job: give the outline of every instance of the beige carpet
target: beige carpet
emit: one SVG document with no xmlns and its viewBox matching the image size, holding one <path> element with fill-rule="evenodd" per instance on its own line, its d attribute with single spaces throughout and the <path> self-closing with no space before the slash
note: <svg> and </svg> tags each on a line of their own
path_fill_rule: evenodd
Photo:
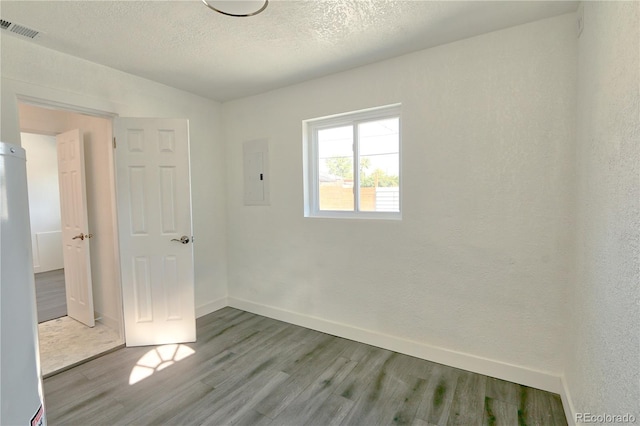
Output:
<svg viewBox="0 0 640 426">
<path fill-rule="evenodd" d="M 90 358 L 121 345 L 123 341 L 117 332 L 100 323 L 96 323 L 96 327 L 90 328 L 67 316 L 66 316 L 38 324 L 39 333 L 40 358 L 43 376 L 65 369 L 86 359 Z"/>
</svg>

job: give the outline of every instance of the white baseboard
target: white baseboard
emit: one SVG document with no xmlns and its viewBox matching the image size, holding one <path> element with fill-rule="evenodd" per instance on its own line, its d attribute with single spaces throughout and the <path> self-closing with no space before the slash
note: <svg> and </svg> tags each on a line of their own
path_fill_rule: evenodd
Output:
<svg viewBox="0 0 640 426">
<path fill-rule="evenodd" d="M 219 299 L 195 307 L 196 318 L 198 318 L 223 308 L 229 306 L 227 296 Z"/>
<path fill-rule="evenodd" d="M 563 406 L 567 420 L 569 426 L 576 426 L 576 412 L 574 404 L 570 394 L 568 386 L 566 382 L 566 379 L 563 375 L 561 379 L 562 385 L 562 391 L 560 394 L 562 401 Z"/>
<path fill-rule="evenodd" d="M 563 395 L 565 391 L 560 377 L 547 372 L 539 371 L 476 356 L 376 332 L 371 330 L 363 329 L 348 325 L 256 303 L 238 298 L 228 297 L 229 306 L 333 335 L 364 343 L 453 367 L 556 393 Z"/>
</svg>

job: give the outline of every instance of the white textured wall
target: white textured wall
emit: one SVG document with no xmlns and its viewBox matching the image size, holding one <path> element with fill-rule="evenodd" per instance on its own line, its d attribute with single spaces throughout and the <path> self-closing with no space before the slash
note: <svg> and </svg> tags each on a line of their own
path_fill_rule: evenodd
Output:
<svg viewBox="0 0 640 426">
<path fill-rule="evenodd" d="M 221 140 L 220 105 L 216 102 L 106 67 L 51 50 L 10 36 L 1 36 L 1 84 L 0 137 L 3 142 L 19 144 L 19 135 L 17 95 L 36 97 L 61 103 L 115 113 L 121 116 L 142 117 L 187 118 L 190 125 L 193 213 L 194 231 L 196 237 L 195 252 L 196 306 L 201 313 L 218 306 L 217 301 L 227 295 L 226 250 L 226 226 L 224 145 Z"/>
<path fill-rule="evenodd" d="M 57 189 L 58 167 L 57 158 L 56 140 L 54 136 L 25 133 L 22 136 L 22 146 L 27 152 L 27 169 L 31 226 L 32 233 L 55 231 L 61 231 L 60 206 L 60 198 Z"/>
<path fill-rule="evenodd" d="M 561 350 L 566 322 L 567 284 L 571 270 L 571 241 L 576 62 L 575 16 L 570 14 L 468 39 L 223 105 L 227 147 L 230 304 L 297 318 L 313 318 L 333 324 L 389 336 L 557 375 L 563 370 Z M 301 120 L 398 102 L 403 104 L 403 221 L 317 219 L 303 217 Z M 242 201 L 242 142 L 262 138 L 270 140 L 271 207 L 245 207 Z"/>
<path fill-rule="evenodd" d="M 34 271 L 41 272 L 63 268 L 63 249 L 61 239 L 60 197 L 58 189 L 58 170 L 56 138 L 47 134 L 21 133 L 21 140 L 22 146 L 26 151 L 26 163 L 30 221 Z"/>
<path fill-rule="evenodd" d="M 640 60 L 640 2 L 584 2 L 584 29 L 578 43 L 579 82 L 578 88 L 577 141 L 577 184 L 576 281 L 571 293 L 572 313 L 569 328 L 569 344 L 565 379 L 576 412 L 619 414 L 633 413 L 640 422 Z"/>
</svg>

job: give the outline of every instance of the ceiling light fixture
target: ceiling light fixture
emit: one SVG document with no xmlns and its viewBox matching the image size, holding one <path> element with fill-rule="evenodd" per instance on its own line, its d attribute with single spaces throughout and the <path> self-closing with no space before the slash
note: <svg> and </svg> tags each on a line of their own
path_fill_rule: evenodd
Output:
<svg viewBox="0 0 640 426">
<path fill-rule="evenodd" d="M 265 10 L 268 4 L 268 0 L 202 0 L 205 5 L 216 12 L 229 16 L 236 17 L 247 17 L 256 15 Z"/>
</svg>

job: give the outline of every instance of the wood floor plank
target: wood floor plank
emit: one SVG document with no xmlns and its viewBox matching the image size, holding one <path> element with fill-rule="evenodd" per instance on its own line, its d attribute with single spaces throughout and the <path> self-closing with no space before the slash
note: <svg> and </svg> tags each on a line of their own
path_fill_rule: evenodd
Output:
<svg viewBox="0 0 640 426">
<path fill-rule="evenodd" d="M 469 426 L 482 424 L 483 418 L 486 387 L 486 376 L 481 375 L 468 372 L 460 372 L 454 396 L 447 421 L 447 425 L 458 425 Z"/>
<path fill-rule="evenodd" d="M 359 361 L 357 366 L 334 392 L 336 394 L 354 401 L 358 400 L 366 390 L 369 384 L 374 378 L 376 372 L 382 365 L 389 356 L 391 356 L 392 352 L 382 349 L 370 346 L 365 346 L 366 351 Z"/>
<path fill-rule="evenodd" d="M 116 424 L 118 419 L 124 412 L 124 406 L 113 399 L 100 394 L 95 394 L 92 398 L 83 400 L 68 406 L 64 410 L 51 412 L 47 411 L 47 416 L 55 416 L 57 423 L 65 425 L 81 425 Z"/>
<path fill-rule="evenodd" d="M 147 395 L 145 399 L 140 399 L 134 405 L 130 402 L 126 404 L 121 402 L 125 412 L 118 421 L 123 424 L 137 424 L 158 425 L 169 424 L 169 422 L 181 408 L 195 401 L 198 401 L 212 393 L 214 389 L 200 382 L 191 383 L 187 386 L 181 386 L 177 388 L 161 388 L 157 389 L 155 394 Z M 147 409 L 143 412 L 133 408 L 143 404 Z"/>
<path fill-rule="evenodd" d="M 75 386 L 76 382 L 88 382 L 89 380 L 80 372 L 78 368 L 70 370 L 65 374 L 60 374 L 52 376 L 45 380 L 43 386 L 47 396 L 52 397 L 59 393 L 66 393 L 68 389 Z"/>
<path fill-rule="evenodd" d="M 95 391 L 96 384 L 91 381 L 77 371 L 69 370 L 69 374 L 57 375 L 45 380 L 44 385 L 46 404 L 55 409 L 63 406 L 79 399 L 88 393 Z"/>
<path fill-rule="evenodd" d="M 405 381 L 409 384 L 413 383 L 415 378 L 428 379 L 431 375 L 431 371 L 435 364 L 429 362 L 425 363 L 424 361 L 414 357 L 403 354 L 399 354 L 394 358 L 394 362 L 388 366 L 388 373 L 393 375 Z"/>
<path fill-rule="evenodd" d="M 342 425 L 374 425 L 378 424 L 382 425 L 393 424 L 393 420 L 402 405 L 403 396 L 408 392 L 408 385 L 404 382 L 394 377 L 389 377 L 382 380 L 379 388 L 377 384 L 377 380 L 370 384 L 370 387 L 364 396 L 358 400 L 342 422 Z"/>
<path fill-rule="evenodd" d="M 330 335 L 321 335 L 320 339 L 311 341 L 305 348 L 300 356 L 296 357 L 289 357 L 290 362 L 282 366 L 282 371 L 293 374 L 305 369 L 312 368 L 316 370 L 324 368 L 317 365 L 318 362 L 329 363 L 333 359 L 340 357 L 346 346 L 344 340 Z"/>
<path fill-rule="evenodd" d="M 280 352 L 283 347 L 290 347 L 298 336 L 285 328 L 274 334 L 267 336 L 261 334 L 257 335 L 255 340 L 248 347 L 244 347 L 249 351 L 241 353 L 230 362 L 210 370 L 202 376 L 201 380 L 213 387 L 219 387 L 227 381 L 237 381 L 245 371 L 254 369 L 258 367 L 264 368 L 265 363 L 275 364 L 288 355 L 281 355 Z M 236 350 L 239 348 L 231 348 Z M 272 364 L 269 368 L 273 368 Z"/>
<path fill-rule="evenodd" d="M 371 347 L 367 345 L 363 345 L 358 342 L 350 340 L 345 340 L 345 349 L 342 356 L 350 359 L 356 361 L 360 361 L 368 355 L 371 351 Z"/>
<path fill-rule="evenodd" d="M 205 345 L 215 340 L 233 339 L 236 331 L 251 329 L 258 331 L 256 326 L 258 325 L 262 318 L 249 315 L 241 315 L 230 320 L 217 323 L 212 323 L 202 328 L 204 335 L 199 343 Z"/>
<path fill-rule="evenodd" d="M 83 417 L 85 412 L 91 412 L 101 409 L 98 407 L 113 406 L 118 405 L 118 402 L 110 398 L 118 387 L 117 383 L 107 382 L 97 384 L 89 381 L 76 382 L 56 393 L 47 392 L 45 387 L 45 405 L 47 409 L 47 415 L 53 418 L 60 419 Z"/>
<path fill-rule="evenodd" d="M 304 423 L 306 425 L 316 425 L 337 426 L 341 424 L 348 413 L 352 408 L 355 403 L 351 400 L 335 394 L 331 394 L 320 406 L 315 412 L 312 417 L 308 418 Z"/>
<path fill-rule="evenodd" d="M 62 317 L 67 315 L 66 295 L 65 286 L 64 269 L 61 269 L 39 273 L 34 275 L 36 295 L 37 318 L 39 323 Z"/>
<path fill-rule="evenodd" d="M 196 319 L 196 323 L 198 330 L 202 329 L 207 325 L 213 322 L 223 320 L 229 320 L 235 317 L 243 315 L 248 312 L 239 310 L 229 307 L 224 307 L 214 312 Z"/>
<path fill-rule="evenodd" d="M 420 378 L 414 378 L 414 382 L 405 396 L 404 401 L 397 411 L 393 418 L 393 425 L 410 425 L 416 417 L 417 411 L 422 401 L 426 397 L 428 380 Z"/>
<path fill-rule="evenodd" d="M 299 356 L 287 356 L 288 361 L 284 363 L 286 366 L 282 371 L 289 373 L 291 377 L 270 395 L 258 404 L 255 410 L 273 419 L 274 419 L 327 369 L 340 355 L 344 349 L 344 342 L 340 339 L 331 336 L 325 335 L 323 339 L 311 342 L 306 346 L 302 347 L 303 351 Z"/>
<path fill-rule="evenodd" d="M 520 385 L 495 378 L 487 377 L 486 396 L 490 398 L 518 406 L 520 399 Z"/>
<path fill-rule="evenodd" d="M 395 375 L 389 373 L 393 370 L 392 366 L 399 354 L 392 352 L 375 372 L 375 376 L 368 384 L 365 390 L 357 400 L 354 406 L 345 418 L 342 424 L 347 425 L 391 424 L 398 411 L 402 406 L 405 396 L 409 390 L 409 385 Z"/>
<path fill-rule="evenodd" d="M 520 403 L 518 409 L 518 419 L 519 423 L 529 426 L 548 426 L 554 423 L 550 402 L 548 397 L 548 393 L 537 389 L 521 386 L 520 397 Z"/>
<path fill-rule="evenodd" d="M 210 340 L 206 342 L 197 342 L 195 347 L 198 355 L 205 357 L 220 351 L 231 351 L 239 355 L 247 354 L 251 354 L 253 350 L 257 348 L 270 347 L 277 343 L 282 338 L 289 339 L 293 336 L 297 336 L 298 332 L 292 332 L 286 324 L 282 323 L 275 323 L 261 330 L 254 327 L 242 329 L 238 328 L 233 334 L 220 336 L 215 340 Z"/>
<path fill-rule="evenodd" d="M 552 393 L 547 393 L 549 400 L 551 408 L 551 412 L 553 417 L 553 421 L 556 426 L 567 426 L 567 420 L 564 412 L 562 403 L 560 395 Z"/>
<path fill-rule="evenodd" d="M 408 425 L 429 426 L 449 424 L 497 424 L 513 422 L 514 408 L 517 418 L 515 424 L 566 425 L 560 399 L 556 395 L 437 364 L 230 308 L 225 308 L 197 320 L 198 341 L 184 345 L 194 353 L 163 368 L 153 368 L 145 373 L 152 373 L 134 383 L 136 366 L 148 365 L 155 351 L 159 360 L 172 347 L 147 347 L 122 349 L 44 380 L 48 425 L 175 425 L 306 425 Z"/>
<path fill-rule="evenodd" d="M 357 362 L 349 359 L 340 357 L 335 360 L 313 383 L 306 388 L 274 418 L 273 425 L 282 425 L 282 426 L 303 424 L 309 419 L 313 419 L 316 413 L 333 391 L 355 367 Z"/>
<path fill-rule="evenodd" d="M 273 367 L 290 374 L 296 370 L 300 364 L 304 365 L 304 359 L 311 360 L 308 357 L 309 352 L 317 352 L 323 341 L 335 341 L 336 337 L 326 335 L 318 332 L 307 333 L 304 329 L 300 330 L 296 328 L 291 331 L 292 335 L 296 336 L 289 346 L 288 353 L 280 358 Z"/>
<path fill-rule="evenodd" d="M 266 386 L 270 389 L 281 383 L 289 377 L 285 373 L 268 369 L 261 365 L 243 374 L 240 380 L 228 381 L 223 384 L 213 392 L 198 400 L 184 406 L 181 413 L 167 420 L 168 424 L 184 423 L 191 424 L 226 424 L 230 415 L 236 413 L 246 405 L 248 398 Z"/>
<path fill-rule="evenodd" d="M 457 385 L 459 370 L 455 369 L 439 364 L 434 364 L 431 369 L 431 374 L 428 380 L 427 389 L 416 413 L 416 417 L 430 424 L 437 425 L 446 425 L 448 418 L 450 409 Z"/>
<path fill-rule="evenodd" d="M 228 423 L 229 424 L 240 426 L 267 426 L 272 423 L 272 419 L 259 413 L 254 409 L 250 409 L 240 416 L 233 421 Z"/>
<path fill-rule="evenodd" d="M 118 393 L 112 396 L 117 400 L 123 403 L 127 409 L 134 411 L 139 405 L 148 405 L 152 402 L 162 403 L 172 397 L 172 393 L 178 393 L 193 386 L 199 388 L 213 390 L 214 387 L 200 381 L 197 374 L 192 374 L 191 370 L 196 371 L 202 371 L 195 365 L 181 362 L 160 371 L 157 371 L 148 377 L 125 388 L 120 389 Z M 209 362 L 210 369 L 223 365 L 233 358 L 233 354 L 229 352 L 224 352 L 219 354 Z M 176 375 L 184 376 L 184 380 L 176 381 Z"/>
<path fill-rule="evenodd" d="M 417 418 L 415 418 L 411 424 L 413 426 L 435 426 L 432 424 L 428 423 L 425 421 L 421 419 Z"/>
<path fill-rule="evenodd" d="M 258 413 L 255 409 L 256 405 L 287 379 L 289 375 L 280 371 L 269 371 L 273 374 L 266 374 L 263 378 L 241 388 L 236 394 L 230 403 L 228 402 L 224 403 L 222 407 L 216 411 L 216 416 L 225 419 L 225 424 L 234 424 L 245 417 L 247 413 Z"/>
<path fill-rule="evenodd" d="M 483 422 L 484 426 L 501 426 L 518 425 L 518 410 L 516 405 L 508 403 L 488 397 L 485 397 L 485 406 Z"/>
<path fill-rule="evenodd" d="M 124 375 L 123 370 L 127 368 L 129 373 L 137 361 L 150 349 L 147 347 L 140 347 L 138 348 L 128 348 L 124 351 L 118 351 L 109 353 L 99 358 L 80 365 L 73 369 L 82 374 L 88 379 L 97 381 L 101 378 L 109 380 L 113 380 L 114 372 L 119 375 Z"/>
</svg>

